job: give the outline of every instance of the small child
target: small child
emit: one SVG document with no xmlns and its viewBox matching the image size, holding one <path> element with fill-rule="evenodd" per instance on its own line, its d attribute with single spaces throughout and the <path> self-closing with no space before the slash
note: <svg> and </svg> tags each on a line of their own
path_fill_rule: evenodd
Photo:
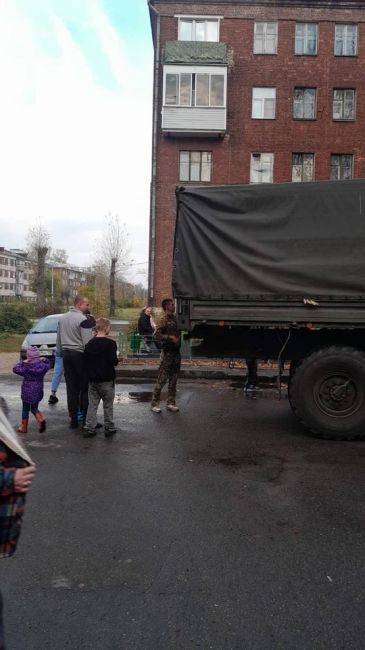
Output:
<svg viewBox="0 0 365 650">
<path fill-rule="evenodd" d="M 37 347 L 32 346 L 27 349 L 27 359 L 16 364 L 13 369 L 13 373 L 23 376 L 23 380 L 21 390 L 21 398 L 23 403 L 22 416 L 22 420 L 18 430 L 19 433 L 27 433 L 28 429 L 29 412 L 31 411 L 37 420 L 41 434 L 46 430 L 46 421 L 43 414 L 39 410 L 38 406 L 43 397 L 43 392 L 44 376 L 50 367 L 50 363 L 47 359 L 41 358 Z"/>
<path fill-rule="evenodd" d="M 88 406 L 85 429 L 83 436 L 87 438 L 95 436 L 97 425 L 97 410 L 101 399 L 102 400 L 104 413 L 104 425 L 105 437 L 109 437 L 116 433 L 116 429 L 113 420 L 113 405 L 115 393 L 115 367 L 118 363 L 117 348 L 115 341 L 107 337 L 110 331 L 110 321 L 105 318 L 99 318 L 96 322 L 96 336 L 87 343 L 85 347 L 85 352 L 86 366 L 89 380 L 88 397 L 89 402 Z"/>
</svg>

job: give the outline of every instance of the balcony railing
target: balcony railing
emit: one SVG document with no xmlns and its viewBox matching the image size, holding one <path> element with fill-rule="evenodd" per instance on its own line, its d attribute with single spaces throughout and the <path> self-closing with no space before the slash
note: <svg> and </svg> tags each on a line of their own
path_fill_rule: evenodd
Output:
<svg viewBox="0 0 365 650">
<path fill-rule="evenodd" d="M 197 107 L 175 106 L 164 106 L 162 110 L 162 128 L 163 132 L 177 135 L 194 135 L 219 136 L 225 133 L 226 129 L 226 107 Z"/>
</svg>

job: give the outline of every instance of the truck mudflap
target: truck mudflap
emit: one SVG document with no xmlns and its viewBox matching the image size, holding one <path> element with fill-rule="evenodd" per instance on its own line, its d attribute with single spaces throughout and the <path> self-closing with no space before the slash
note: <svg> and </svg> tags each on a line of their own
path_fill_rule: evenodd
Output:
<svg viewBox="0 0 365 650">
<path fill-rule="evenodd" d="M 333 345 L 313 352 L 292 367 L 289 380 L 288 393 L 289 399 L 293 412 L 305 427 L 316 436 L 326 439 L 349 441 L 359 439 L 365 439 L 365 352 L 349 346 Z"/>
</svg>

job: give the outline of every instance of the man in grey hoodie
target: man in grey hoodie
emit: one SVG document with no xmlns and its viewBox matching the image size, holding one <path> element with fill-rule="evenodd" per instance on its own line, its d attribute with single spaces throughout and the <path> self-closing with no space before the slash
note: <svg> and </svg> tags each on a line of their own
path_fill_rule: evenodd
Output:
<svg viewBox="0 0 365 650">
<path fill-rule="evenodd" d="M 84 348 L 93 335 L 92 329 L 93 325 L 92 321 L 87 317 L 90 309 L 89 299 L 83 296 L 77 295 L 74 301 L 74 306 L 69 311 L 60 318 L 57 335 L 57 353 L 62 354 L 67 394 L 67 401 L 70 418 L 70 428 L 78 428 L 78 413 L 79 409 L 86 415 L 88 404 L 88 399 L 87 395 L 88 387 L 88 382 L 85 364 Z"/>
</svg>

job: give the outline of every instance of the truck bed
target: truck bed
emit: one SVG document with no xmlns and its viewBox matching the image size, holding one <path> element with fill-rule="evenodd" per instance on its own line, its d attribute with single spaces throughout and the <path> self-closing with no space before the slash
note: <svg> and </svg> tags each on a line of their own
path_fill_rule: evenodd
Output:
<svg viewBox="0 0 365 650">
<path fill-rule="evenodd" d="M 354 300 L 345 298 L 339 299 L 323 299 L 311 302 L 315 304 L 305 304 L 306 300 L 290 297 L 273 300 L 263 296 L 253 300 L 217 300 L 181 299 L 177 300 L 177 314 L 179 326 L 182 330 L 192 331 L 198 325 L 252 326 L 253 327 L 263 326 L 276 328 L 301 327 L 348 329 L 365 328 L 365 299 Z"/>
<path fill-rule="evenodd" d="M 177 215 L 173 269 L 173 292 L 176 299 L 190 301 L 189 314 L 192 320 L 226 320 L 232 322 L 271 323 L 277 324 L 315 320 L 322 323 L 364 324 L 365 295 L 365 179 L 348 181 L 232 186 L 185 187 L 177 189 Z"/>
</svg>

